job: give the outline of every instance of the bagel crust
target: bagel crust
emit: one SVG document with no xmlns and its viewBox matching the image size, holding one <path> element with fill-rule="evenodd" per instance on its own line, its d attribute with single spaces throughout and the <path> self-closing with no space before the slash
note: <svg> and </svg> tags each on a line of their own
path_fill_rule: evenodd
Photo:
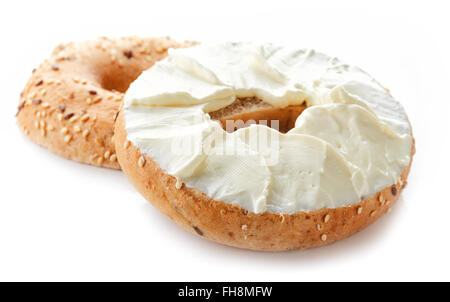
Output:
<svg viewBox="0 0 450 302">
<path fill-rule="evenodd" d="M 44 61 L 33 73 L 21 94 L 17 115 L 18 125 L 32 141 L 63 157 L 88 164 L 116 169 L 120 169 L 114 146 L 114 124 L 124 93 L 131 82 L 137 78 L 142 71 L 149 68 L 157 61 L 166 57 L 169 48 L 180 47 L 189 43 L 182 44 L 168 38 L 149 38 L 127 37 L 115 39 L 100 38 L 96 40 L 60 45 L 55 48 L 50 58 Z"/>
<path fill-rule="evenodd" d="M 396 184 L 386 187 L 371 197 L 349 206 L 334 208 L 324 208 L 309 212 L 298 212 L 294 214 L 281 214 L 266 212 L 257 214 L 246 210 L 241 207 L 213 199 L 194 188 L 189 188 L 178 182 L 176 178 L 167 174 L 149 157 L 141 153 L 137 147 L 127 140 L 124 115 L 122 110 L 118 116 L 115 131 L 115 142 L 118 159 L 123 170 L 127 177 L 139 192 L 159 210 L 173 221 L 188 231 L 216 242 L 235 247 L 254 250 L 279 251 L 317 247 L 332 243 L 345 238 L 361 230 L 389 211 L 406 185 L 414 150 L 414 140 L 412 146 L 410 163 L 403 170 Z"/>
</svg>

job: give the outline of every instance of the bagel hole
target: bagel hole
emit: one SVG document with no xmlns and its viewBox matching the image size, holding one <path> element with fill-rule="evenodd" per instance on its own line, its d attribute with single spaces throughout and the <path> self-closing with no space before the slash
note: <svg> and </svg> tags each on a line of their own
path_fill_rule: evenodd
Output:
<svg viewBox="0 0 450 302">
<path fill-rule="evenodd" d="M 210 118 L 217 121 L 221 124 L 222 128 L 228 132 L 233 132 L 241 128 L 249 127 L 252 124 L 258 124 L 267 126 L 282 133 L 286 133 L 290 130 L 295 127 L 295 123 L 298 117 L 306 108 L 306 104 L 305 100 L 301 105 L 294 105 L 281 108 L 276 107 L 255 97 L 245 97 L 243 98 L 238 98 L 236 101 L 229 105 L 216 111 L 209 112 Z"/>
</svg>

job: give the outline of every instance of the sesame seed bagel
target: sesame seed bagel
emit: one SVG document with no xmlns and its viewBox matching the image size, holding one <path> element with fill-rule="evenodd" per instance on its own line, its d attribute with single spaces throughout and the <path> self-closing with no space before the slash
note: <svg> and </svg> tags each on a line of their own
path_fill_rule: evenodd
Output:
<svg viewBox="0 0 450 302">
<path fill-rule="evenodd" d="M 114 147 L 114 122 L 124 93 L 132 81 L 136 79 L 141 72 L 149 68 L 157 61 L 165 57 L 169 48 L 184 46 L 169 38 L 149 38 L 127 37 L 116 39 L 102 38 L 85 42 L 61 44 L 55 48 L 50 58 L 44 61 L 33 73 L 21 94 L 17 116 L 19 126 L 32 141 L 63 157 L 88 164 L 116 169 L 120 169 Z"/>
<path fill-rule="evenodd" d="M 384 214 L 390 211 L 391 207 L 398 199 L 406 184 L 411 162 L 404 168 L 396 183 L 381 190 L 372 196 L 354 204 L 335 208 L 323 208 L 312 211 L 301 211 L 291 214 L 282 214 L 271 212 L 255 213 L 247 210 L 240 206 L 214 199 L 197 189 L 180 184 L 176 177 L 166 174 L 155 161 L 127 139 L 124 111 L 120 110 L 115 127 L 115 141 L 118 160 L 126 176 L 139 192 L 161 212 L 177 224 L 190 232 L 221 244 L 253 250 L 278 251 L 313 248 L 332 243 L 345 238 L 368 226 Z M 269 116 L 273 120 L 293 121 L 305 107 L 299 106 L 288 108 L 273 108 L 264 103 L 248 101 L 251 107 L 235 106 L 209 115 L 223 125 L 225 120 L 256 119 L 261 116 Z M 411 160 L 414 153 L 414 141 L 411 151 Z M 288 121 L 284 127 L 291 128 Z"/>
</svg>

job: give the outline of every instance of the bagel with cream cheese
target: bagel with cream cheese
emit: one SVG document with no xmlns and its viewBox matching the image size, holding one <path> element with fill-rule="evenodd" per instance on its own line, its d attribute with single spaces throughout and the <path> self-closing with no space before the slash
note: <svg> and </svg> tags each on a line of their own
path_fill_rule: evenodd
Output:
<svg viewBox="0 0 450 302">
<path fill-rule="evenodd" d="M 415 148 L 411 127 L 403 107 L 369 75 L 358 68 L 316 51 L 278 46 L 271 44 L 239 43 L 200 44 L 190 48 L 170 50 L 168 57 L 140 75 L 127 92 L 115 126 L 115 141 L 118 160 L 126 176 L 142 195 L 164 214 L 190 232 L 226 245 L 256 250 L 277 251 L 317 247 L 343 239 L 364 228 L 389 211 L 405 187 Z"/>
</svg>

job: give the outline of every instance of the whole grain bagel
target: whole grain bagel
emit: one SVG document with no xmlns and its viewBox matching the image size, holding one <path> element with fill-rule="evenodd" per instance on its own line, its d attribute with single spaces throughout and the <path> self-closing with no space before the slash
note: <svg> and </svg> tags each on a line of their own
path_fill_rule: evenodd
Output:
<svg viewBox="0 0 450 302">
<path fill-rule="evenodd" d="M 116 169 L 120 169 L 114 147 L 114 122 L 124 93 L 130 84 L 143 71 L 149 68 L 157 61 L 165 57 L 169 48 L 178 47 L 184 45 L 169 38 L 153 38 L 126 37 L 115 39 L 102 38 L 83 42 L 73 42 L 57 46 L 50 57 L 34 70 L 20 97 L 17 118 L 19 126 L 32 141 L 63 157 L 88 164 Z"/>
<path fill-rule="evenodd" d="M 262 213 L 253 213 L 241 207 L 211 198 L 196 188 L 190 188 L 180 184 L 176 177 L 167 174 L 149 157 L 127 139 L 123 111 L 118 116 L 116 123 L 116 152 L 122 169 L 129 180 L 139 192 L 161 212 L 187 231 L 219 243 L 246 249 L 270 251 L 279 251 L 317 247 L 335 242 L 345 238 L 365 228 L 384 214 L 389 212 L 392 206 L 398 199 L 406 185 L 411 163 L 403 170 L 396 184 L 386 187 L 371 197 L 349 206 L 334 208 L 324 208 L 309 212 L 303 211 L 292 214 L 282 214 L 266 212 Z M 252 107 L 252 111 L 240 110 L 224 116 L 219 116 L 222 112 L 215 115 L 216 120 L 223 123 L 227 120 L 253 119 L 258 121 L 259 116 L 270 116 L 274 120 L 278 119 L 285 120 L 287 116 L 300 114 L 304 108 L 270 109 L 263 105 L 259 108 Z M 415 151 L 414 144 L 411 153 L 411 161 Z"/>
<path fill-rule="evenodd" d="M 139 192 L 160 211 L 186 230 L 213 241 L 236 247 L 256 250 L 277 251 L 317 247 L 343 239 L 368 226 L 391 209 L 405 187 L 415 149 L 411 126 L 402 106 L 376 81 L 360 69 L 313 50 L 282 47 L 278 45 L 229 42 L 173 50 L 169 56 L 141 75 L 129 88 L 115 125 L 115 141 L 118 160 L 126 176 Z M 260 144 L 264 134 L 273 145 Z M 278 160 L 269 161 L 275 153 Z"/>
</svg>

